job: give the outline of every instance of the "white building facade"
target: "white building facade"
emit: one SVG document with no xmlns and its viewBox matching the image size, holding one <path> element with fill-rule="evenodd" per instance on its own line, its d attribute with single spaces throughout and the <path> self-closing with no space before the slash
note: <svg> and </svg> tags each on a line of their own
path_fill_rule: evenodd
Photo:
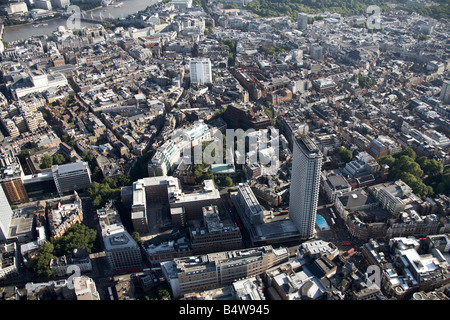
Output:
<svg viewBox="0 0 450 320">
<path fill-rule="evenodd" d="M 300 233 L 300 237 L 307 239 L 314 235 L 316 216 L 318 201 L 322 160 L 322 153 L 308 136 L 303 136 L 295 141 L 294 140 L 292 169 L 291 178 L 289 211 L 290 218 L 297 227 Z"/>
<path fill-rule="evenodd" d="M 203 84 L 212 83 L 212 78 L 211 63 L 210 59 L 206 58 L 194 58 L 192 59 L 191 59 L 189 64 L 190 70 L 190 79 L 192 83 L 198 83 Z"/>
</svg>

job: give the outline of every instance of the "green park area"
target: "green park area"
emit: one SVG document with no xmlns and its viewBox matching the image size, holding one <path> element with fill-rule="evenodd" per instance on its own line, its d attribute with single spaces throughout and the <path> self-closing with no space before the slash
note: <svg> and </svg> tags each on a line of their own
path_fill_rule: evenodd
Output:
<svg viewBox="0 0 450 320">
<path fill-rule="evenodd" d="M 443 165 L 439 161 L 424 156 L 418 157 L 412 148 L 406 148 L 401 152 L 391 155 L 384 156 L 377 160 L 380 165 L 385 164 L 389 166 L 389 170 L 388 179 L 394 181 L 400 179 L 413 189 L 413 192 L 417 195 L 422 198 L 436 194 L 450 194 L 450 169 L 443 170 Z"/>
</svg>

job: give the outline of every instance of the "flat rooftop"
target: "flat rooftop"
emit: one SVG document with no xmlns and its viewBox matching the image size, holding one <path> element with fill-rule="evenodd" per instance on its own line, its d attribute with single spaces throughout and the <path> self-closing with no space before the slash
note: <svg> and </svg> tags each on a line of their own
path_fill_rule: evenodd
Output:
<svg viewBox="0 0 450 320">
<path fill-rule="evenodd" d="M 137 244 L 131 236 L 122 228 L 123 229 L 118 229 L 117 228 L 116 233 L 111 233 L 110 235 L 106 235 L 103 240 L 104 240 L 105 249 L 108 250 L 114 250 L 132 248 L 138 248 Z"/>
<path fill-rule="evenodd" d="M 298 137 L 297 136 L 295 140 L 298 146 L 305 154 L 307 156 L 310 158 L 322 157 L 322 154 L 317 146 L 312 140 L 311 138 L 305 135 L 302 135 Z"/>
<path fill-rule="evenodd" d="M 339 197 L 338 198 L 346 209 L 351 210 L 358 207 L 374 203 L 377 203 L 376 199 L 365 191 L 363 190 L 357 190 L 349 192 L 348 192 Z"/>
<path fill-rule="evenodd" d="M 290 220 L 278 220 L 280 221 L 269 222 L 262 224 L 254 226 L 257 236 L 256 240 L 282 240 L 285 238 L 290 238 L 298 236 L 301 236 L 297 228 L 294 223 Z"/>
<path fill-rule="evenodd" d="M 52 168 L 53 173 L 55 171 L 59 174 L 61 174 L 78 171 L 82 171 L 87 167 L 87 163 L 86 163 L 82 161 L 80 161 L 76 162 L 62 165 L 57 165 L 53 167 Z"/>
<path fill-rule="evenodd" d="M 327 183 L 334 189 L 340 189 L 349 187 L 349 183 L 348 182 L 342 175 L 331 175 L 327 177 Z"/>
</svg>

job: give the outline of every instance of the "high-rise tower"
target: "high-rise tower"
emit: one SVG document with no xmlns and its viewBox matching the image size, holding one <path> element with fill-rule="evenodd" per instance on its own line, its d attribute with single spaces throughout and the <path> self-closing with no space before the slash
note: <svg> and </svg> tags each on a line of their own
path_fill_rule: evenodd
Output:
<svg viewBox="0 0 450 320">
<path fill-rule="evenodd" d="M 6 240 L 8 236 L 9 228 L 13 212 L 10 206 L 7 198 L 3 190 L 4 189 L 0 187 L 0 241 L 2 241 Z"/>
<path fill-rule="evenodd" d="M 293 148 L 293 158 L 291 179 L 289 212 L 290 218 L 297 227 L 301 237 L 305 239 L 310 238 L 314 235 L 317 208 L 319 192 L 320 178 L 322 159 L 322 154 L 318 148 L 308 136 L 304 135 L 294 140 Z"/>
<path fill-rule="evenodd" d="M 307 28 L 308 20 L 308 15 L 304 13 L 299 13 L 298 15 L 298 19 L 297 24 L 298 22 L 298 28 L 299 30 L 303 30 Z"/>
<path fill-rule="evenodd" d="M 444 80 L 443 83 L 441 90 L 440 97 L 441 101 L 442 101 L 445 103 L 450 103 L 450 80 Z"/>
</svg>

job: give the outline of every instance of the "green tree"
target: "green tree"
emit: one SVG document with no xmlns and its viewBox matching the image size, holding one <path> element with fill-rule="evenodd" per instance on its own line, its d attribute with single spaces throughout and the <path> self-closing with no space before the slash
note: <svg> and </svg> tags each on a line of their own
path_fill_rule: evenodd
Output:
<svg viewBox="0 0 450 320">
<path fill-rule="evenodd" d="M 142 240 L 140 236 L 139 232 L 134 232 L 131 234 L 132 238 L 137 242 L 135 243 L 141 244 L 142 242 Z"/>
<path fill-rule="evenodd" d="M 42 169 L 50 168 L 53 164 L 53 157 L 49 155 L 46 154 L 41 158 L 40 167 Z"/>
<path fill-rule="evenodd" d="M 403 173 L 407 173 L 411 174 L 415 177 L 417 178 L 421 178 L 423 174 L 423 170 L 421 169 L 420 165 L 407 155 L 403 155 L 395 161 L 395 162 L 389 173 L 389 177 L 391 180 L 395 180 L 400 179 L 400 178 Z"/>
<path fill-rule="evenodd" d="M 107 177 L 105 178 L 104 178 L 101 185 L 105 187 L 105 189 L 107 185 L 109 188 L 113 188 L 113 189 L 117 187 L 116 180 L 111 177 Z"/>
<path fill-rule="evenodd" d="M 131 181 L 135 181 L 137 180 L 148 176 L 148 170 L 147 168 L 149 160 L 151 159 L 155 151 L 153 150 L 146 152 L 145 154 L 138 158 L 135 164 L 131 169 L 129 173 L 130 182 Z"/>
<path fill-rule="evenodd" d="M 408 172 L 412 174 L 417 178 L 419 178 L 423 176 L 424 171 L 423 171 L 418 163 L 414 161 L 414 159 L 408 156 L 401 156 L 397 161 L 397 166 L 403 170 L 403 171 Z"/>
<path fill-rule="evenodd" d="M 360 87 L 365 88 L 369 88 L 376 84 L 376 82 L 374 80 L 369 77 L 364 76 L 360 75 L 359 74 L 358 82 Z"/>
<path fill-rule="evenodd" d="M 352 151 L 340 146 L 336 149 L 339 156 L 340 156 L 341 160 L 345 162 L 346 163 L 351 161 L 353 157 L 353 153 Z"/>
<path fill-rule="evenodd" d="M 132 181 L 130 176 L 125 174 L 121 174 L 115 177 L 117 187 L 119 187 L 128 186 L 132 184 Z"/>
<path fill-rule="evenodd" d="M 434 159 L 430 159 L 424 156 L 423 156 L 419 158 L 418 157 L 417 162 L 420 166 L 426 175 L 431 176 L 436 176 L 442 173 L 443 171 L 443 167 L 442 163 Z"/>
<path fill-rule="evenodd" d="M 207 164 L 203 163 L 204 164 L 194 164 L 193 173 L 194 171 L 194 176 L 196 180 L 197 183 L 203 183 L 204 180 L 212 180 L 214 179 L 214 175 L 212 171 Z"/>
<path fill-rule="evenodd" d="M 422 33 L 421 32 L 418 36 L 418 40 L 420 41 L 424 41 L 428 39 L 430 37 Z"/>
<path fill-rule="evenodd" d="M 301 12 L 309 14 L 315 14 L 327 11 L 333 13 L 339 13 L 345 16 L 357 15 L 366 13 L 367 6 L 373 4 L 378 5 L 383 11 L 391 9 L 384 0 L 360 0 L 356 1 L 352 0 L 286 0 L 254 0 L 246 6 L 248 10 L 262 17 L 289 16 L 292 21 L 296 21 L 298 12 Z M 320 16 L 309 19 L 309 24 L 316 20 L 324 19 Z"/>
<path fill-rule="evenodd" d="M 446 195 L 450 194 L 450 169 L 446 169 L 443 173 L 438 179 L 438 180 L 435 192 L 439 194 L 446 194 Z"/>
<path fill-rule="evenodd" d="M 79 249 L 86 248 L 89 253 L 91 253 L 93 249 L 95 241 L 97 237 L 97 230 L 90 228 L 83 224 L 73 224 L 69 229 L 63 236 L 52 240 L 54 247 L 54 253 L 58 256 L 66 255 L 72 253 L 74 249 Z"/>
<path fill-rule="evenodd" d="M 210 180 L 214 179 L 214 175 L 212 171 L 212 170 L 209 169 L 204 172 L 203 173 L 201 177 L 201 180 L 202 182 L 206 180 Z"/>
<path fill-rule="evenodd" d="M 82 157 L 84 161 L 88 162 L 92 175 L 92 181 L 102 182 L 103 175 L 101 171 L 96 162 L 95 156 L 91 153 L 85 152 Z"/>
<path fill-rule="evenodd" d="M 276 120 L 273 115 L 273 112 L 269 108 L 271 104 L 269 101 L 265 101 L 265 105 L 263 105 L 263 109 L 264 111 L 268 116 L 271 120 L 273 126 L 274 125 L 276 124 Z"/>
<path fill-rule="evenodd" d="M 429 195 L 433 194 L 433 190 L 431 187 L 424 184 L 421 179 L 408 172 L 402 172 L 399 178 L 403 181 L 409 186 L 410 186 L 415 194 L 420 197 L 423 198 L 427 197 Z"/>
<path fill-rule="evenodd" d="M 28 149 L 24 149 L 20 151 L 19 156 L 18 156 L 20 161 L 23 162 L 24 162 L 27 156 L 29 156 L 29 154 L 30 150 Z"/>
<path fill-rule="evenodd" d="M 225 186 L 229 187 L 233 186 L 234 182 L 233 184 L 233 179 L 230 177 L 226 177 L 224 180 L 224 182 Z"/>
<path fill-rule="evenodd" d="M 129 178 L 125 177 L 120 178 L 113 178 L 107 177 L 101 182 L 95 181 L 91 183 L 87 190 L 90 196 L 93 200 L 92 204 L 95 209 L 101 208 L 105 205 L 107 201 L 112 200 L 119 200 L 120 198 L 121 185 L 117 184 L 120 182 L 121 183 L 127 182 Z"/>
<path fill-rule="evenodd" d="M 283 45 L 284 46 L 276 46 L 262 47 L 261 50 L 267 55 L 277 55 L 277 54 L 289 52 L 289 50 L 287 46 Z"/>
<path fill-rule="evenodd" d="M 53 275 L 53 271 L 50 268 L 50 260 L 56 257 L 53 254 L 54 246 L 50 241 L 41 246 L 39 254 L 32 259 L 31 263 L 31 267 L 38 276 L 42 276 L 48 278 L 49 278 Z"/>
<path fill-rule="evenodd" d="M 103 174 L 99 167 L 96 164 L 93 169 L 92 171 L 91 169 L 92 175 L 92 181 L 97 182 L 98 182 L 102 181 L 103 177 Z"/>
<path fill-rule="evenodd" d="M 101 208 L 102 206 L 103 201 L 101 195 L 95 195 L 93 199 L 93 200 L 92 204 L 94 208 Z"/>
<path fill-rule="evenodd" d="M 112 26 L 112 24 L 108 22 L 103 22 L 102 25 L 106 30 L 111 30 Z"/>
<path fill-rule="evenodd" d="M 200 181 L 202 177 L 203 173 L 202 167 L 199 165 L 194 165 L 194 176 L 197 182 L 201 182 Z"/>
<path fill-rule="evenodd" d="M 236 41 L 234 40 L 222 40 L 220 43 L 229 47 L 229 51 L 228 62 L 229 66 L 233 66 L 235 62 L 236 46 Z"/>
<path fill-rule="evenodd" d="M 143 299 L 146 300 L 169 300 L 171 297 L 170 293 L 167 287 L 163 285 L 160 285 L 160 286 L 153 290 L 149 293 L 145 295 Z"/>
<path fill-rule="evenodd" d="M 395 163 L 396 159 L 391 155 L 386 155 L 388 156 L 384 156 L 378 159 L 378 163 L 381 165 L 386 164 L 390 167 L 393 167 Z"/>
<path fill-rule="evenodd" d="M 66 162 L 66 157 L 65 159 L 64 155 L 60 154 L 57 154 L 53 155 L 53 163 L 59 165 L 60 165 Z"/>
<path fill-rule="evenodd" d="M 409 157 L 413 160 L 417 159 L 416 158 L 416 154 L 414 150 L 413 149 L 408 147 L 409 148 L 406 148 L 400 152 L 397 153 L 393 155 L 396 158 L 400 158 L 400 157 L 405 155 Z"/>
<path fill-rule="evenodd" d="M 74 148 L 76 144 L 77 143 L 68 136 L 70 135 L 64 134 L 61 137 L 61 141 L 65 143 L 71 147 Z"/>
<path fill-rule="evenodd" d="M 430 159 L 426 157 L 422 157 L 416 158 L 416 153 L 410 148 L 405 148 L 404 150 L 393 155 L 382 157 L 378 160 L 379 164 L 388 164 L 390 169 L 388 178 L 393 181 L 400 179 L 410 186 L 415 194 L 422 198 L 431 195 L 435 193 L 440 194 L 448 194 L 450 191 L 450 170 L 443 171 L 442 164 L 434 159 Z"/>
<path fill-rule="evenodd" d="M 158 290 L 158 296 L 159 300 L 169 300 L 171 297 L 170 292 L 164 287 L 159 287 Z"/>
<path fill-rule="evenodd" d="M 239 182 L 243 182 L 241 181 L 245 180 L 245 174 L 243 170 L 241 169 L 236 169 L 236 181 Z"/>
</svg>

